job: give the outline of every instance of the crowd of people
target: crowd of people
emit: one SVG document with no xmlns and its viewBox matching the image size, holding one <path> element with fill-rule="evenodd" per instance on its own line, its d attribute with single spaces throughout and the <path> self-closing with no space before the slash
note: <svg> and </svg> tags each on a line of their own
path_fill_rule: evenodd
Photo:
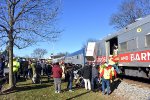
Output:
<svg viewBox="0 0 150 100">
<path fill-rule="evenodd" d="M 85 66 L 78 65 L 72 64 L 63 64 L 55 63 L 57 64 L 52 67 L 52 72 L 54 76 L 53 75 L 55 87 L 55 93 L 60 93 L 61 91 L 61 80 L 64 79 L 65 79 L 66 82 L 68 82 L 67 87 L 68 91 L 73 92 L 72 88 L 73 84 L 74 83 L 76 87 L 84 87 L 86 90 L 91 91 L 99 91 L 101 90 L 103 95 L 107 94 L 108 96 L 111 92 L 111 88 L 110 87 L 114 80 L 120 72 L 120 70 L 116 67 L 117 65 L 113 59 L 111 59 L 111 55 L 110 57 L 111 61 L 107 62 L 109 63 L 106 62 L 99 66 L 100 65 L 95 65 L 95 63 L 89 64 L 86 63 Z M 64 73 L 64 77 L 62 79 L 62 77 Z M 114 63 L 112 63 L 113 61 L 114 61 Z M 115 68 L 114 66 L 115 64 Z M 62 69 L 63 67 L 63 71 Z M 105 91 L 106 90 L 108 91 Z"/>
<path fill-rule="evenodd" d="M 38 83 L 42 84 L 42 80 L 41 75 L 43 75 L 47 76 L 49 82 L 51 76 L 52 70 L 52 63 L 50 63 L 50 62 L 46 60 L 42 60 L 28 59 L 22 58 L 18 59 L 14 57 L 13 60 L 13 87 L 15 87 L 17 82 L 21 80 L 21 79 L 25 81 L 27 80 L 31 80 L 33 84 L 34 83 Z M 0 84 L 1 82 L 0 86 L 2 86 L 4 79 L 5 77 L 5 81 L 9 82 L 8 81 L 8 73 L 4 73 L 4 68 L 9 68 L 9 64 L 5 64 L 7 63 L 1 58 L 0 59 Z"/>
<path fill-rule="evenodd" d="M 41 76 L 47 76 L 48 82 L 52 76 L 54 81 L 55 93 L 61 93 L 61 87 L 62 79 L 66 82 L 68 83 L 66 89 L 71 92 L 75 91 L 71 88 L 75 85 L 77 88 L 82 87 L 89 91 L 94 91 L 94 92 L 98 90 L 98 91 L 102 90 L 102 94 L 106 94 L 108 95 L 111 93 L 110 84 L 115 78 L 117 73 L 121 73 L 119 71 L 119 69 L 117 69 L 115 63 L 112 63 L 112 61 L 106 62 L 103 64 L 99 66 L 100 65 L 95 65 L 95 63 L 90 64 L 86 63 L 85 66 L 84 66 L 77 64 L 75 66 L 75 64 L 60 62 L 52 63 L 46 60 L 31 60 L 23 59 L 17 60 L 15 57 L 13 60 L 13 76 L 14 80 L 13 83 L 15 87 L 16 85 L 16 84 L 21 78 L 25 81 L 27 80 L 31 80 L 33 84 L 38 83 L 38 84 L 42 84 L 42 80 Z M 4 73 L 4 67 L 5 65 L 3 59 L 0 59 L 0 77 L 3 77 Z M 104 88 L 107 88 L 107 91 L 105 91 L 106 89 Z M 1 84 L 2 86 L 2 81 Z"/>
<path fill-rule="evenodd" d="M 65 71 L 64 69 L 64 72 L 61 68 L 62 65 L 59 65 L 59 63 L 55 63 L 57 64 L 53 66 L 52 71 L 54 79 L 55 89 L 55 93 L 60 93 L 61 91 L 61 84 L 62 74 L 65 74 L 65 79 L 68 83 L 67 87 L 68 91 L 73 92 L 72 88 L 74 82 L 77 88 L 78 87 L 84 87 L 86 90 L 91 91 L 98 91 L 102 90 L 102 94 L 105 95 L 105 94 L 109 95 L 111 92 L 110 86 L 112 82 L 113 82 L 117 75 L 116 67 L 113 67 L 114 63 L 113 65 L 110 63 L 105 62 L 105 63 L 100 66 L 95 65 L 95 63 L 89 64 L 84 64 L 86 65 L 82 67 L 82 66 L 71 64 L 64 64 Z M 105 91 L 106 89 L 107 87 L 107 91 Z M 119 70 L 118 68 L 117 70 Z M 73 79 L 74 81 L 73 83 Z"/>
</svg>

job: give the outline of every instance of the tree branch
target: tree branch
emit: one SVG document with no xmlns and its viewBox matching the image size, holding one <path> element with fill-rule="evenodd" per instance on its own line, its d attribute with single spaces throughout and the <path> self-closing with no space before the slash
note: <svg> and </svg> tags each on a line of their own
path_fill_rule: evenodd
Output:
<svg viewBox="0 0 150 100">
<path fill-rule="evenodd" d="M 22 49 L 28 47 L 28 45 L 26 45 L 22 46 L 22 47 L 18 45 L 15 43 L 14 44 L 18 49 Z"/>
<path fill-rule="evenodd" d="M 6 27 L 0 24 L 0 28 L 1 27 L 8 33 L 9 32 Z"/>
<path fill-rule="evenodd" d="M 9 36 L 2 35 L 1 37 L 0 35 L 0 38 L 5 38 Z"/>
<path fill-rule="evenodd" d="M 24 13 L 26 12 L 24 12 L 26 7 L 31 0 L 29 0 L 23 4 L 22 9 L 18 14 L 15 19 L 15 21 Z"/>
<path fill-rule="evenodd" d="M 23 45 L 21 45 L 21 46 L 15 42 L 14 44 L 18 49 L 22 49 L 27 47 L 33 43 L 30 39 L 26 39 L 21 37 L 16 37 L 15 39 L 19 41 L 20 44 L 23 43 Z M 22 40 L 23 42 L 21 42 Z"/>
</svg>

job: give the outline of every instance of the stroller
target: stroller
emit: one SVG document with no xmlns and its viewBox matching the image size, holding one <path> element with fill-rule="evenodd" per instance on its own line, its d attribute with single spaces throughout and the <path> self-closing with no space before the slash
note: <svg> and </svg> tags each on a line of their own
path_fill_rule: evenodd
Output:
<svg viewBox="0 0 150 100">
<path fill-rule="evenodd" d="M 78 87 L 84 87 L 84 81 L 82 76 L 81 75 L 81 69 L 77 69 L 79 70 L 76 70 L 74 74 L 75 74 L 75 83 L 76 87 L 80 88 Z"/>
<path fill-rule="evenodd" d="M 78 77 L 78 78 L 75 83 L 76 87 L 78 88 L 83 87 L 84 89 L 84 81 L 82 77 Z"/>
</svg>

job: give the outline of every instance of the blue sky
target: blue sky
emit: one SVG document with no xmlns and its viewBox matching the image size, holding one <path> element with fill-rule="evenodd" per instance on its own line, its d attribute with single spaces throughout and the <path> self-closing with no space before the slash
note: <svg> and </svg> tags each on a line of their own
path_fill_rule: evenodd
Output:
<svg viewBox="0 0 150 100">
<path fill-rule="evenodd" d="M 34 49 L 37 48 L 42 48 L 47 50 L 48 52 L 48 54 L 44 57 L 47 57 L 52 53 L 56 54 L 60 52 L 67 52 L 71 53 L 76 51 L 80 49 L 86 42 L 89 39 L 100 39 L 106 36 L 107 34 L 112 33 L 115 31 L 112 26 L 109 25 L 110 17 L 112 14 L 112 13 L 116 12 L 122 0 L 62 0 L 62 12 L 59 17 L 58 24 L 58 26 L 59 28 L 64 30 L 61 34 L 60 40 L 55 43 L 38 43 L 37 45 L 20 50 L 16 49 L 14 49 L 15 54 L 18 56 L 23 56 L 28 55 L 30 56 Z"/>
</svg>

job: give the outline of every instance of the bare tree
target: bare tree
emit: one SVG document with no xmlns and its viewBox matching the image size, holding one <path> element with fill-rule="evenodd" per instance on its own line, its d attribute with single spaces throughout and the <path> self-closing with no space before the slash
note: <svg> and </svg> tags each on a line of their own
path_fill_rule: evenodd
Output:
<svg viewBox="0 0 150 100">
<path fill-rule="evenodd" d="M 31 55 L 32 55 L 32 57 L 40 59 L 44 57 L 45 54 L 47 54 L 47 50 L 45 49 L 38 48 L 36 49 L 35 49 Z"/>
<path fill-rule="evenodd" d="M 6 45 L 7 44 L 9 48 L 9 63 L 10 67 L 9 74 L 9 87 L 13 87 L 13 79 L 12 74 L 13 60 L 12 62 L 13 56 L 13 47 L 15 46 L 19 48 L 20 49 L 30 46 L 38 42 L 49 41 L 53 41 L 57 40 L 60 32 L 55 26 L 56 19 L 59 12 L 59 0 L 0 0 L 0 39 L 2 43 Z"/>
<path fill-rule="evenodd" d="M 150 0 L 124 0 L 119 7 L 118 12 L 117 12 L 113 14 L 112 15 L 110 19 L 110 25 L 112 25 L 115 27 L 113 28 L 120 29 L 136 21 L 136 19 L 143 17 L 149 14 L 150 14 Z"/>
</svg>

